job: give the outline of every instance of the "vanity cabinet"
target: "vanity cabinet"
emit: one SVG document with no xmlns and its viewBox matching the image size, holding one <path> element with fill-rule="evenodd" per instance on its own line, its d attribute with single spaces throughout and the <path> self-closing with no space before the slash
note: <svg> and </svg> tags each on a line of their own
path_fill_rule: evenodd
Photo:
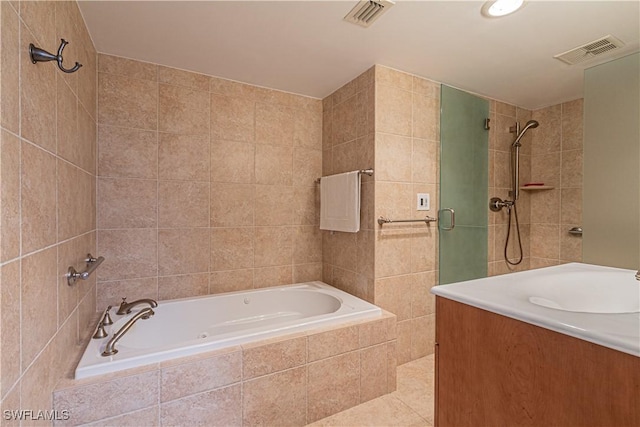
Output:
<svg viewBox="0 0 640 427">
<path fill-rule="evenodd" d="M 442 297 L 436 297 L 436 352 L 435 427 L 496 426 L 591 426 L 595 427 L 640 426 L 640 358 L 618 351 Z"/>
</svg>

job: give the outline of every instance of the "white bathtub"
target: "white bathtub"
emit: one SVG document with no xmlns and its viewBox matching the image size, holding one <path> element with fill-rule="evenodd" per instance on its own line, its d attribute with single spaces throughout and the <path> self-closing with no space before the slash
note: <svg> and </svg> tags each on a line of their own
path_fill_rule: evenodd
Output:
<svg viewBox="0 0 640 427">
<path fill-rule="evenodd" d="M 164 301 L 159 302 L 154 316 L 148 319 L 139 319 L 134 325 L 116 344 L 117 354 L 105 357 L 101 354 L 114 332 L 118 330 L 134 315 L 147 305 L 138 306 L 130 315 L 117 316 L 112 309 L 113 325 L 107 327 L 108 337 L 101 339 L 91 339 L 75 371 L 75 378 L 79 379 L 126 369 L 272 337 L 350 321 L 375 317 L 381 315 L 381 308 L 321 282 L 310 282 L 301 284 L 283 286 L 251 291 L 237 292 L 194 298 Z"/>
</svg>

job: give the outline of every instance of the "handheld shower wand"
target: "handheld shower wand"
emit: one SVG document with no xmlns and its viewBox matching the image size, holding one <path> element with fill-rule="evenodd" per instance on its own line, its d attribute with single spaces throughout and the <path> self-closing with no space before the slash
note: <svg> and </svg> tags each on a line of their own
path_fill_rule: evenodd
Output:
<svg viewBox="0 0 640 427">
<path fill-rule="evenodd" d="M 520 141 L 528 129 L 532 128 L 536 128 L 539 126 L 539 122 L 535 120 L 531 120 L 526 123 L 524 128 L 519 132 L 513 144 L 511 144 L 515 147 L 520 147 L 521 145 Z"/>
<path fill-rule="evenodd" d="M 526 123 L 524 128 L 520 130 L 519 122 L 509 130 L 517 135 L 511 146 L 511 153 L 512 161 L 510 165 L 512 173 L 512 189 L 511 194 L 512 200 L 505 200 L 495 197 L 490 199 L 490 209 L 495 212 L 499 211 L 506 206 L 508 213 L 508 227 L 504 250 L 505 261 L 509 264 L 513 265 L 517 265 L 522 262 L 523 256 L 522 244 L 520 236 L 519 223 L 517 213 L 516 202 L 519 197 L 519 165 L 520 149 L 522 145 L 520 141 L 529 129 L 538 127 L 539 123 L 535 120 L 531 120 Z M 519 261 L 513 262 L 508 259 L 507 251 L 510 237 L 512 212 L 514 216 L 518 239 L 518 244 L 520 251 Z"/>
</svg>

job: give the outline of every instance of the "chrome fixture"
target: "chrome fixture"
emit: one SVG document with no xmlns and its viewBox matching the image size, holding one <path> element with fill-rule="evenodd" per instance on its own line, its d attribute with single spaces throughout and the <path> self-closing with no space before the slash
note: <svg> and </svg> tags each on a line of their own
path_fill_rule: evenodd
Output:
<svg viewBox="0 0 640 427">
<path fill-rule="evenodd" d="M 158 304 L 155 300 L 151 299 L 142 299 L 134 301 L 130 303 L 126 303 L 126 297 L 122 297 L 122 301 L 116 314 L 120 315 L 129 314 L 135 306 L 142 304 L 148 304 L 152 308 L 156 308 Z"/>
<path fill-rule="evenodd" d="M 101 263 L 105 260 L 102 256 L 95 258 L 89 253 L 84 261 L 86 262 L 86 266 L 85 271 L 81 272 L 77 272 L 73 266 L 70 266 L 66 275 L 67 279 L 68 285 L 71 286 L 79 279 L 83 280 L 87 280 L 89 277 Z"/>
<path fill-rule="evenodd" d="M 94 339 L 100 339 L 104 338 L 108 336 L 108 334 L 106 331 L 102 322 L 101 321 L 98 325 L 96 330 L 93 336 L 91 337 Z"/>
<path fill-rule="evenodd" d="M 582 227 L 574 227 L 567 231 L 571 234 L 576 235 L 580 235 L 580 237 L 583 233 L 583 231 Z"/>
<path fill-rule="evenodd" d="M 395 220 L 390 219 L 382 216 L 380 216 L 377 221 L 380 226 L 381 226 L 386 223 L 396 223 L 419 222 L 423 222 L 426 224 L 437 221 L 437 219 L 429 216 L 424 217 L 426 218 L 417 219 Z"/>
<path fill-rule="evenodd" d="M 506 262 L 511 265 L 517 265 L 521 263 L 523 258 L 523 252 L 518 219 L 516 203 L 519 197 L 519 162 L 521 143 L 520 141 L 528 130 L 539 126 L 539 122 L 535 120 L 529 120 L 521 131 L 519 122 L 516 122 L 515 126 L 509 128 L 509 131 L 517 135 L 511 146 L 511 160 L 510 164 L 512 183 L 512 191 L 509 193 L 513 200 L 503 200 L 497 197 L 491 198 L 489 206 L 491 211 L 498 212 L 504 208 L 508 210 L 508 226 L 504 249 L 504 257 Z M 508 245 L 511 231 L 512 211 L 515 219 L 519 250 L 519 259 L 515 262 L 511 262 L 508 258 Z"/>
<path fill-rule="evenodd" d="M 635 276 L 636 280 L 640 281 L 640 270 L 638 270 Z"/>
<path fill-rule="evenodd" d="M 519 132 L 517 137 L 513 144 L 511 145 L 517 146 L 521 146 L 520 141 L 520 140 L 524 135 L 528 129 L 532 128 L 536 128 L 539 126 L 539 122 L 535 120 L 529 120 L 525 125 L 524 129 L 521 130 L 523 131 L 517 131 L 515 132 Z M 517 124 L 516 128 L 519 128 L 519 124 Z"/>
<path fill-rule="evenodd" d="M 97 339 L 105 338 L 108 334 L 104 328 L 106 326 L 113 324 L 112 320 L 109 313 L 109 312 L 113 306 L 109 305 L 104 312 L 102 317 L 92 338 Z"/>
<path fill-rule="evenodd" d="M 440 212 L 444 211 L 448 211 L 450 214 L 451 221 L 449 227 L 442 227 L 441 225 L 441 230 L 446 231 L 450 231 L 454 229 L 455 227 L 455 213 L 454 209 L 450 208 L 443 208 L 438 211 L 438 217 L 440 214 Z M 442 225 L 442 221 L 440 224 Z"/>
<path fill-rule="evenodd" d="M 512 152 L 515 147 L 515 159 L 513 162 L 513 193 L 514 203 L 519 197 L 519 158 L 520 154 L 519 152 L 521 145 L 520 141 L 528 129 L 535 128 L 539 126 L 538 122 L 534 120 L 529 120 L 522 131 L 519 131 L 519 125 L 520 124 L 516 123 L 516 130 L 517 136 L 512 146 Z"/>
<path fill-rule="evenodd" d="M 507 200 L 503 201 L 503 200 L 497 197 L 494 197 L 490 199 L 490 204 L 489 206 L 491 211 L 496 212 L 498 212 L 503 208 L 511 209 L 515 202 Z"/>
<path fill-rule="evenodd" d="M 114 323 L 113 322 L 110 316 L 110 311 L 112 307 L 110 304 L 105 311 L 101 322 L 104 325 L 111 325 Z"/>
<path fill-rule="evenodd" d="M 374 170 L 371 168 L 367 169 L 360 170 L 357 172 L 361 175 L 364 174 L 369 176 L 373 176 Z M 317 178 L 315 181 L 315 183 L 319 183 L 321 182 L 321 178 Z"/>
<path fill-rule="evenodd" d="M 104 351 L 102 353 L 103 357 L 114 355 L 119 351 L 115 347 L 115 345 L 120 338 L 140 319 L 148 319 L 156 313 L 150 308 L 145 308 L 136 314 L 123 325 L 123 327 L 118 330 L 107 344 Z"/>
<path fill-rule="evenodd" d="M 29 52 L 32 63 L 35 64 L 38 62 L 56 61 L 59 69 L 66 73 L 72 73 L 78 70 L 83 65 L 77 62 L 71 69 L 64 68 L 62 64 L 63 60 L 62 53 L 65 47 L 69 43 L 65 40 L 61 38 L 61 43 L 58 49 L 57 55 L 54 55 L 40 48 L 35 46 L 31 42 L 29 45 Z"/>
</svg>

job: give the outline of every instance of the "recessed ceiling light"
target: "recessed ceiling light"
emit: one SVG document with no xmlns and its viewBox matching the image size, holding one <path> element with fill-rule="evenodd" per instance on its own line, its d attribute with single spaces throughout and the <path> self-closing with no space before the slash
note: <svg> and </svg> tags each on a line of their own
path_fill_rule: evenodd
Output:
<svg viewBox="0 0 640 427">
<path fill-rule="evenodd" d="M 492 18 L 505 16 L 514 12 L 521 8 L 524 4 L 524 0 L 493 0 L 485 3 L 482 8 L 481 11 L 484 16 Z"/>
</svg>

